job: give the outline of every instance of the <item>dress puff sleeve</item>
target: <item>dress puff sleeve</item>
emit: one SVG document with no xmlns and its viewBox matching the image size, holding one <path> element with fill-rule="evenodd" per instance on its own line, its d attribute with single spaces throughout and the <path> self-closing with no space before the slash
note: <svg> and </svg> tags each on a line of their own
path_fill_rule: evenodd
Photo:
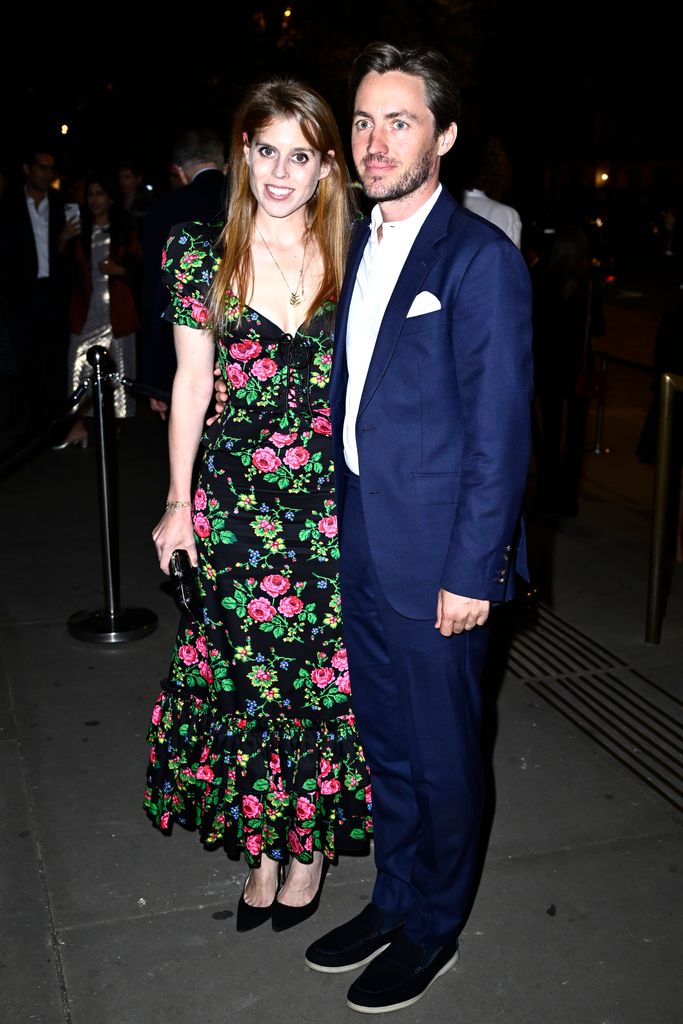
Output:
<svg viewBox="0 0 683 1024">
<path fill-rule="evenodd" d="M 170 302 L 163 315 L 163 319 L 173 324 L 178 324 L 201 330 L 210 329 L 209 313 L 206 303 L 208 290 L 215 272 L 217 261 L 214 250 L 215 233 L 208 230 L 204 224 L 194 222 L 174 225 L 164 248 L 161 265 L 163 281 L 170 294 Z"/>
</svg>

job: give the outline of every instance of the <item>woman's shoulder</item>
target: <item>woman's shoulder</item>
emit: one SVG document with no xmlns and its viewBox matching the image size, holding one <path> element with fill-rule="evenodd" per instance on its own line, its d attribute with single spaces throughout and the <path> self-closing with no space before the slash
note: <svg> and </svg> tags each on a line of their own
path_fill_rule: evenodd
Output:
<svg viewBox="0 0 683 1024">
<path fill-rule="evenodd" d="M 216 246 L 221 229 L 220 225 L 209 225 L 198 222 L 183 222 L 172 227 L 162 255 L 162 277 L 171 297 L 171 308 L 166 311 L 163 317 L 171 322 L 204 329 L 208 323 L 209 315 L 205 303 L 218 260 Z"/>
<path fill-rule="evenodd" d="M 193 221 L 176 224 L 171 227 L 165 247 L 167 259 L 175 259 L 186 257 L 197 259 L 202 262 L 215 259 L 215 250 L 222 226 L 218 224 L 207 224 L 200 222 Z"/>
</svg>

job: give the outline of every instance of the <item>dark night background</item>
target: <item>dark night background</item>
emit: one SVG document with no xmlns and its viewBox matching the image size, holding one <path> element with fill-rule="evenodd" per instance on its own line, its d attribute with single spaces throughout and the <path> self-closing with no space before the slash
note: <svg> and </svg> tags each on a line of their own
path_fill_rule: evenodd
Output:
<svg viewBox="0 0 683 1024">
<path fill-rule="evenodd" d="M 625 5 L 612 3 L 514 3 L 503 0 L 459 0 L 323 3 L 296 0 L 285 18 L 286 3 L 246 2 L 179 7 L 143 6 L 124 12 L 104 8 L 86 17 L 46 11 L 16 37 L 15 71 L 4 62 L 0 77 L 3 128 L 0 158 L 19 179 L 22 148 L 31 139 L 56 139 L 61 171 L 75 177 L 96 163 L 134 156 L 144 165 L 146 178 L 160 192 L 166 188 L 172 134 L 185 124 L 212 123 L 227 137 L 235 101 L 244 85 L 274 72 L 289 72 L 308 81 L 329 99 L 347 137 L 346 77 L 352 58 L 365 43 L 377 38 L 414 45 L 435 45 L 452 60 L 464 95 L 459 134 L 482 129 L 499 136 L 508 153 L 513 176 L 507 197 L 523 214 L 572 202 L 590 210 L 627 211 L 636 242 L 667 205 L 679 206 L 683 182 L 683 121 L 681 117 L 680 42 L 660 2 L 643 5 L 632 17 Z M 611 185 L 597 193 L 594 187 L 596 165 L 609 169 Z M 62 123 L 72 126 L 66 138 L 57 134 Z M 447 160 L 457 160 L 457 146 Z"/>
</svg>

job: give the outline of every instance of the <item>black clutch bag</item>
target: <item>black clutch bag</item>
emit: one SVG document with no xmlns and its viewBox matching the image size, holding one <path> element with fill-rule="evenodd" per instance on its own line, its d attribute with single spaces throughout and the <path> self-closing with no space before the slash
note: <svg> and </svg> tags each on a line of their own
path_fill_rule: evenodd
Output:
<svg viewBox="0 0 683 1024">
<path fill-rule="evenodd" d="M 176 549 L 171 555 L 169 563 L 170 574 L 174 585 L 174 595 L 176 603 L 179 609 L 188 613 L 194 617 L 198 615 L 200 603 L 196 569 L 191 565 L 187 551 L 183 549 Z"/>
</svg>

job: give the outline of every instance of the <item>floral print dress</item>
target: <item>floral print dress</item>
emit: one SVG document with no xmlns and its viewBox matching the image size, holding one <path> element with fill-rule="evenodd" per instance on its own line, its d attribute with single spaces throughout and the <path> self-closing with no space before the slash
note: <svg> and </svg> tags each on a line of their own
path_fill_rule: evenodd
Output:
<svg viewBox="0 0 683 1024">
<path fill-rule="evenodd" d="M 283 862 L 294 856 L 307 864 L 317 849 L 330 859 L 341 849 L 364 848 L 371 832 L 369 773 L 357 735 L 340 615 L 337 524 L 334 499 L 328 395 L 334 302 L 324 303 L 304 331 L 288 336 L 264 316 L 226 296 L 228 328 L 217 340 L 217 356 L 228 390 L 225 411 L 203 437 L 203 456 L 192 509 L 203 607 L 197 619 L 182 615 L 167 681 L 154 708 L 148 737 L 151 747 L 144 807 L 160 830 L 169 832 L 174 822 L 197 830 L 207 848 L 222 844 L 233 857 L 242 851 L 249 865 L 258 865 L 262 854 Z M 201 329 L 209 317 L 204 302 L 216 265 L 212 234 L 199 224 L 177 226 L 163 254 L 163 273 L 172 298 L 167 320 Z"/>
</svg>

